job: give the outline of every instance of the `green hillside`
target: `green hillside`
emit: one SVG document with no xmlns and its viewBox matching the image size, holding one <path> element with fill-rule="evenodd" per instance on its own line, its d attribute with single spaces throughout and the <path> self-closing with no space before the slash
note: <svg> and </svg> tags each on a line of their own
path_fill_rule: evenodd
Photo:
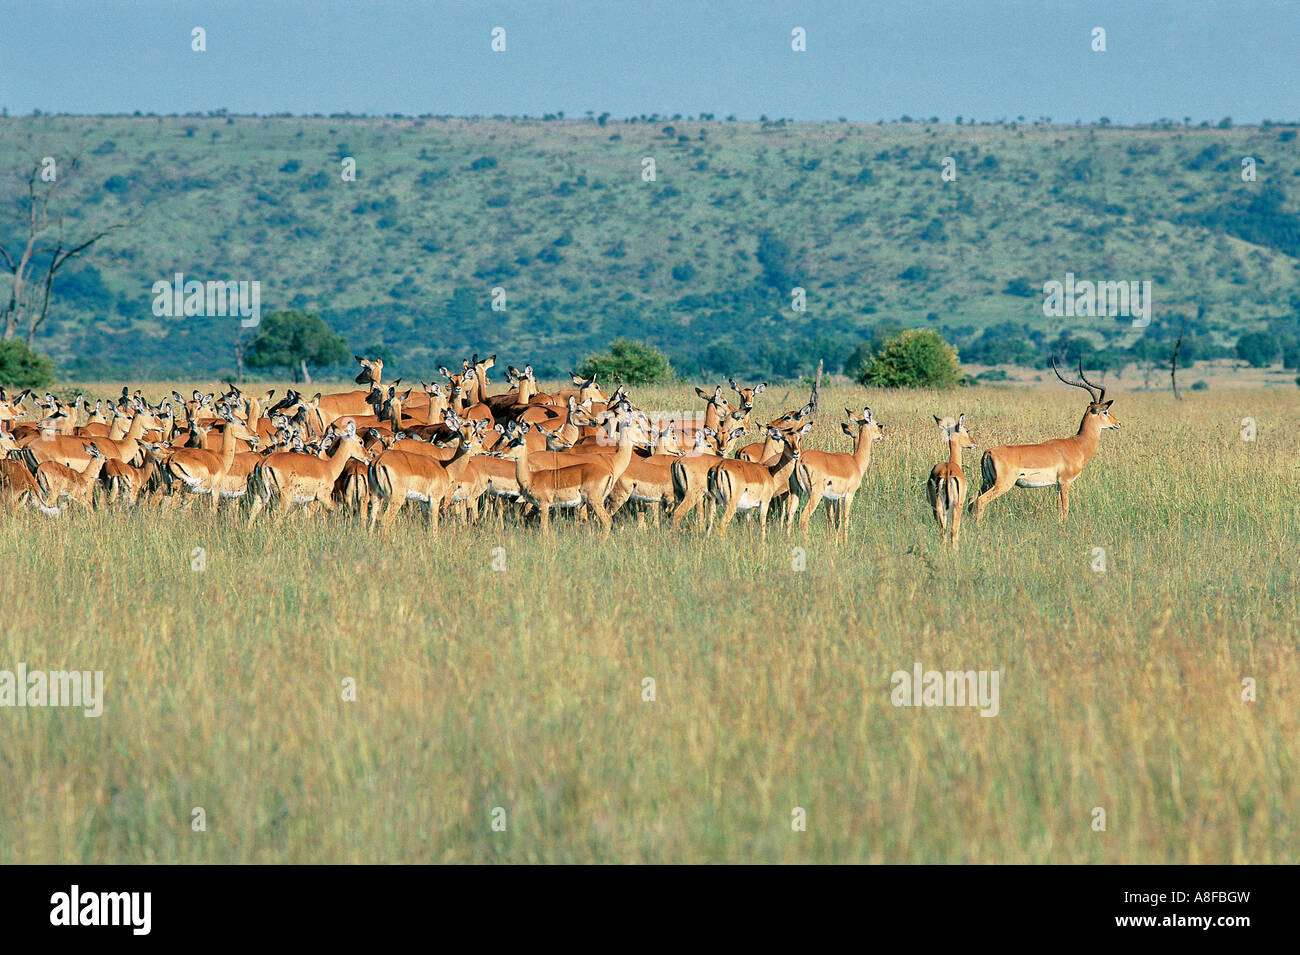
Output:
<svg viewBox="0 0 1300 955">
<path fill-rule="evenodd" d="M 667 121 L 258 118 L 218 117 L 29 117 L 0 119 L 0 233 L 11 247 L 21 237 L 25 174 L 41 156 L 81 160 L 64 199 L 70 223 L 129 223 L 57 280 L 50 317 L 35 340 L 67 376 L 173 378 L 232 370 L 239 321 L 226 318 L 158 318 L 151 312 L 153 282 L 172 278 L 260 280 L 264 313 L 289 307 L 318 312 L 358 350 L 378 350 L 409 376 L 486 348 L 552 376 L 620 336 L 655 342 L 680 370 L 792 376 L 825 355 L 835 367 L 878 323 L 938 327 L 967 354 L 981 354 L 980 329 L 1011 323 L 1001 334 L 1039 348 L 1065 330 L 1116 349 L 1187 326 L 1204 343 L 1229 344 L 1244 330 L 1294 321 L 1300 244 L 1300 165 L 1294 127 L 1237 128 L 888 125 Z M 1145 331 L 1113 318 L 1045 318 L 1041 285 L 1070 271 L 1085 280 L 1152 280 L 1155 319 Z M 807 289 L 807 311 L 792 311 L 790 288 Z M 341 158 L 356 158 L 356 182 L 341 181 Z M 1242 182 L 1241 159 L 1257 162 L 1258 182 Z M 943 157 L 955 159 L 956 181 L 940 180 Z M 505 288 L 506 311 L 489 307 L 493 287 Z M 657 180 L 642 181 L 643 157 L 655 159 Z"/>
</svg>

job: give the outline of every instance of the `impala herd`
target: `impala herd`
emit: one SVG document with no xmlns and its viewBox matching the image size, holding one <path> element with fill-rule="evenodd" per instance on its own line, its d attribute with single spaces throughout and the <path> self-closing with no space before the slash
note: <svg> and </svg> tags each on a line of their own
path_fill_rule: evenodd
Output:
<svg viewBox="0 0 1300 955">
<path fill-rule="evenodd" d="M 293 389 L 276 402 L 274 390 L 252 396 L 231 385 L 225 394 L 177 393 L 152 406 L 138 390 L 90 405 L 80 395 L 70 407 L 52 395 L 0 393 L 0 513 L 27 506 L 57 516 L 74 504 L 83 509 L 149 504 L 166 511 L 199 503 L 213 512 L 245 502 L 250 525 L 263 511 L 348 512 L 387 529 L 406 505 L 417 507 L 434 528 L 443 514 L 469 521 L 515 508 L 547 530 L 554 510 L 570 509 L 608 531 L 620 510 L 649 511 L 656 526 L 666 513 L 677 528 L 696 510 L 704 527 L 724 532 L 738 513 L 754 515 L 765 538 L 769 511 L 776 507 L 788 535 L 798 513 L 802 532 L 823 500 L 835 535 L 847 535 L 852 504 L 885 428 L 869 409 L 850 411 L 840 427 L 853 444 L 849 453 L 803 448 L 814 421 L 811 404 L 756 426 L 754 401 L 768 386 L 743 387 L 729 378 L 732 393 L 695 388 L 705 407 L 696 419 L 653 417 L 634 406 L 622 385 L 609 395 L 594 380 L 570 373 L 573 388 L 542 394 L 530 365 L 507 369 L 508 392 L 486 393 L 496 358 L 473 356 L 456 372 L 440 367 L 445 382 L 399 390 L 400 381 L 384 384 L 382 360 L 357 357 L 361 390 L 306 398 Z M 984 452 L 981 464 L 982 491 L 971 504 L 977 523 L 989 503 L 1014 487 L 1057 487 L 1061 520 L 1068 516 L 1069 488 L 1097 451 L 1101 430 L 1120 428 L 1101 387 L 1063 377 L 1052 361 L 1059 380 L 1087 391 L 1091 399 L 1076 435 L 1035 444 L 997 447 Z M 963 416 L 935 419 L 950 455 L 931 471 L 925 487 L 942 540 L 957 547 L 967 490 L 960 454 L 976 445 Z M 762 440 L 737 448 L 742 436 L 756 430 Z"/>
</svg>

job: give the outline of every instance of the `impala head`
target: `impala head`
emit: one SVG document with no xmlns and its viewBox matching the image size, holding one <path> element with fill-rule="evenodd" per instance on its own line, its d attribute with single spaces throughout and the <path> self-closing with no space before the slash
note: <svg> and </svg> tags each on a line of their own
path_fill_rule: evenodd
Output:
<svg viewBox="0 0 1300 955">
<path fill-rule="evenodd" d="M 1089 393 L 1091 400 L 1085 415 L 1085 423 L 1094 419 L 1100 430 L 1113 429 L 1120 430 L 1120 423 L 1109 410 L 1114 401 L 1105 401 L 1105 388 L 1088 381 L 1082 370 L 1081 361 L 1079 367 L 1080 382 L 1071 381 L 1062 376 L 1053 357 L 1051 361 L 1052 368 L 1059 380 L 1071 386 L 1081 388 Z"/>
<path fill-rule="evenodd" d="M 476 352 L 471 362 L 476 380 L 480 382 L 483 387 L 491 383 L 488 377 L 488 370 L 495 366 L 497 356 L 494 354 L 488 358 L 480 359 Z"/>
<path fill-rule="evenodd" d="M 789 447 L 792 458 L 798 461 L 802 453 L 802 439 L 812 430 L 813 422 L 807 421 L 800 425 L 785 429 L 770 425 L 766 430 L 768 437 Z"/>
<path fill-rule="evenodd" d="M 105 457 L 96 445 L 88 443 L 83 443 L 83 450 L 93 459 L 102 459 Z"/>
<path fill-rule="evenodd" d="M 722 386 L 718 384 L 712 393 L 710 393 L 698 387 L 695 388 L 697 395 L 716 410 L 718 414 L 724 415 L 730 411 L 731 407 L 724 393 Z"/>
<path fill-rule="evenodd" d="M 349 421 L 346 427 L 341 430 L 335 429 L 326 437 L 338 446 L 332 449 L 331 457 L 335 457 L 339 454 L 344 454 L 353 459 L 363 462 L 368 462 L 371 458 L 356 433 L 356 426 L 354 421 Z"/>
<path fill-rule="evenodd" d="M 587 401 L 606 402 L 608 397 L 596 382 L 596 377 L 594 373 L 588 378 L 584 378 L 571 370 L 570 377 L 572 382 L 578 388 L 580 401 Z"/>
<path fill-rule="evenodd" d="M 963 412 L 956 420 L 948 417 L 933 416 L 946 442 L 954 443 L 960 448 L 976 448 L 973 437 L 967 428 L 966 416 Z"/>
<path fill-rule="evenodd" d="M 718 433 L 711 427 L 705 426 L 695 431 L 693 445 L 688 454 L 702 454 L 716 452 L 721 453 Z"/>
<path fill-rule="evenodd" d="M 227 412 L 223 417 L 223 433 L 229 433 L 235 438 L 247 441 L 250 445 L 255 446 L 258 442 L 258 435 L 249 428 L 247 424 Z"/>
<path fill-rule="evenodd" d="M 357 384 L 371 384 L 378 385 L 382 379 L 383 360 L 379 358 L 370 360 L 354 354 L 355 360 L 361 364 L 361 370 L 355 379 Z"/>
<path fill-rule="evenodd" d="M 869 407 L 865 407 L 860 417 L 849 409 L 845 409 L 850 421 L 842 427 L 845 433 L 856 439 L 860 436 L 865 440 L 874 441 L 883 440 L 885 433 L 885 426 L 876 420 L 872 411 Z"/>
<path fill-rule="evenodd" d="M 657 437 L 657 448 L 655 453 L 677 455 L 681 454 L 683 450 L 679 441 L 679 436 L 676 421 L 668 420 L 657 427 L 654 432 Z"/>
</svg>

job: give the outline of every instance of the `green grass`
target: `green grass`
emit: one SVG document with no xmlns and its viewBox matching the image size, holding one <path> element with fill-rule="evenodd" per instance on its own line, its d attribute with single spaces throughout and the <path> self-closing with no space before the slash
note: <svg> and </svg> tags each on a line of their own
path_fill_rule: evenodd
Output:
<svg viewBox="0 0 1300 955">
<path fill-rule="evenodd" d="M 436 536 L 405 519 L 385 538 L 343 518 L 245 526 L 234 515 L 98 513 L 54 521 L 27 512 L 0 519 L 1 667 L 105 669 L 105 714 L 98 720 L 56 710 L 0 710 L 0 862 L 816 862 L 1295 863 L 1300 842 L 1300 658 L 1296 653 L 1300 541 L 1293 401 L 1275 392 L 1208 393 L 1180 403 L 1165 395 L 1121 394 L 1113 407 L 1124 429 L 1103 434 L 1099 454 L 1075 486 L 1069 522 L 1058 524 L 1051 491 L 1016 491 L 992 505 L 981 527 L 967 523 L 960 555 L 941 551 L 924 502 L 923 478 L 944 453 L 930 415 L 966 411 L 980 446 L 1073 433 L 1082 405 L 1075 393 L 977 389 L 941 395 L 830 390 L 810 444 L 843 449 L 835 411 L 869 402 L 887 429 L 855 505 L 848 542 L 834 543 L 818 516 L 806 541 L 737 522 L 725 538 L 618 523 L 609 537 L 562 519 L 549 539 L 516 523 L 445 526 Z M 890 674 L 917 662 L 934 669 L 1001 669 L 1001 714 L 990 719 L 970 710 L 891 707 Z M 633 396 L 644 409 L 682 406 L 687 389 L 638 389 Z M 774 388 L 759 401 L 759 417 L 772 417 L 803 399 Z M 1242 678 L 1257 680 L 1258 702 L 1241 702 Z M 807 832 L 791 831 L 792 808 L 808 810 Z M 208 831 L 190 831 L 194 806 L 207 810 Z M 507 810 L 507 832 L 491 831 L 492 807 Z M 1090 830 L 1093 807 L 1107 809 L 1107 831 Z M 1241 441 L 1240 420 L 1257 421 L 1257 441 Z M 357 680 L 357 702 L 341 700 L 341 680 Z M 190 570 L 193 548 L 206 549 L 206 571 Z M 657 701 L 641 701 L 643 678 L 656 680 Z M 806 548 L 806 571 L 792 570 L 793 546 Z M 1091 570 L 1094 547 L 1106 549 L 1107 571 Z M 504 548 L 505 571 L 492 571 L 494 547 Z"/>
<path fill-rule="evenodd" d="M 1153 331 L 1187 317 L 1227 341 L 1266 318 L 1294 314 L 1298 157 L 1291 128 L 1184 129 L 672 122 L 683 144 L 654 124 L 480 120 L 28 117 L 0 119 L 0 166 L 21 171 L 43 156 L 81 156 L 82 167 L 67 187 L 72 221 L 131 224 L 95 251 L 103 290 L 68 271 L 59 281 L 53 315 L 37 343 L 73 374 L 140 378 L 224 374 L 233 367 L 237 321 L 155 318 L 150 286 L 180 270 L 191 278 L 259 280 L 265 307 L 318 310 L 360 351 L 380 348 L 396 358 L 395 371 L 411 375 L 502 341 L 552 375 L 622 335 L 649 340 L 665 348 L 679 368 L 700 363 L 719 372 L 794 376 L 817 362 L 813 339 L 857 345 L 866 326 L 883 321 L 966 329 L 1009 321 L 1131 343 L 1137 331 L 1110 321 L 1045 320 L 1040 298 L 1004 294 L 1008 280 L 1025 279 L 1035 288 L 1072 270 L 1080 279 L 1150 279 L 1156 303 Z M 788 246 L 787 281 L 767 282 L 754 252 L 763 232 Z M 1243 209 L 1270 190 L 1282 196 L 1276 218 Z M 808 312 L 791 313 L 789 283 L 807 288 Z M 1240 158 L 1258 159 L 1258 182 L 1241 182 Z M 339 159 L 357 159 L 358 181 L 342 182 Z M 490 289 L 507 289 L 507 311 L 489 310 Z M 957 181 L 940 181 L 942 158 L 956 159 Z M 643 182 L 641 160 L 656 159 L 657 181 Z M 929 270 L 919 282 L 899 278 L 913 265 Z M 727 357 L 706 358 L 703 346 L 734 349 Z M 800 355 L 797 370 L 781 366 L 792 350 Z M 457 290 L 465 297 L 462 312 L 448 307 Z M 21 224 L 11 217 L 0 228 L 12 236 Z M 484 156 L 498 161 L 494 168 L 471 168 Z M 689 279 L 674 278 L 678 266 L 694 268 Z"/>
</svg>

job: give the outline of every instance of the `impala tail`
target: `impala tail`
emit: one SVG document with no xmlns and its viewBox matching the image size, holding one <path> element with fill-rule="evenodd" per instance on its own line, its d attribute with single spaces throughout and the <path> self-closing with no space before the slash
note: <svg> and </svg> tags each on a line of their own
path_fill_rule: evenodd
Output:
<svg viewBox="0 0 1300 955">
<path fill-rule="evenodd" d="M 797 496 L 803 499 L 808 499 L 811 495 L 811 481 L 807 466 L 799 462 L 792 471 L 790 477 L 790 489 Z"/>
<path fill-rule="evenodd" d="M 249 476 L 247 484 L 248 490 L 263 501 L 269 501 L 271 494 L 271 482 L 275 482 L 275 476 L 272 471 L 269 475 L 269 481 L 267 471 L 262 464 L 258 463 L 252 470 Z"/>
<path fill-rule="evenodd" d="M 367 470 L 367 482 L 371 493 L 377 496 L 385 498 L 391 498 L 393 491 L 392 478 L 386 465 L 376 463 L 369 466 Z"/>
<path fill-rule="evenodd" d="M 722 468 L 710 469 L 707 479 L 709 493 L 719 505 L 725 507 L 727 502 L 732 496 L 734 489 L 729 472 Z"/>
<path fill-rule="evenodd" d="M 687 476 L 685 467 L 681 461 L 674 461 L 670 466 L 670 473 L 675 501 L 679 503 L 685 498 L 687 491 Z"/>
<path fill-rule="evenodd" d="M 993 487 L 996 483 L 997 479 L 996 463 L 990 452 L 986 451 L 981 457 L 981 494 Z M 973 508 L 978 497 L 977 495 L 970 503 L 970 507 Z"/>
<path fill-rule="evenodd" d="M 960 490 L 958 479 L 953 475 L 943 482 L 944 504 L 945 515 L 950 527 L 953 522 Z"/>
</svg>

